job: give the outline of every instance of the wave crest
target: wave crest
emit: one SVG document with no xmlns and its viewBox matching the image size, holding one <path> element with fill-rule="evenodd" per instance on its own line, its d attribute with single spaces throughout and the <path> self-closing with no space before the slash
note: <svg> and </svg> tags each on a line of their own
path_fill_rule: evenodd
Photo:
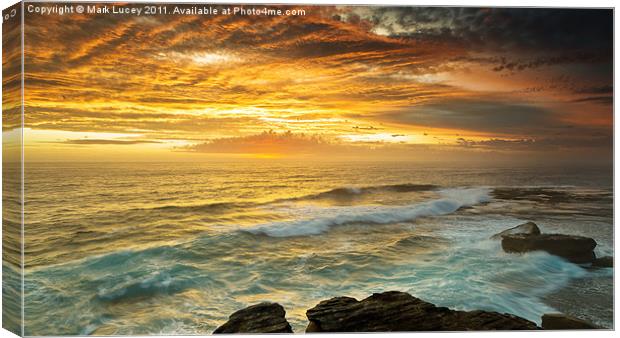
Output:
<svg viewBox="0 0 620 338">
<path fill-rule="evenodd" d="M 96 297 L 99 301 L 111 303 L 151 297 L 160 294 L 174 294 L 182 291 L 194 285 L 196 283 L 192 280 L 191 275 L 199 271 L 195 268 L 180 264 L 177 264 L 169 268 L 154 272 L 149 275 L 142 275 L 142 271 L 136 276 L 132 278 L 128 275 L 124 276 L 126 280 L 108 288 L 100 288 L 97 293 Z"/>
<path fill-rule="evenodd" d="M 490 190 L 486 188 L 461 188 L 457 189 L 448 189 L 440 191 L 442 198 L 422 203 L 395 207 L 377 207 L 364 211 L 354 208 L 350 208 L 335 216 L 321 217 L 310 219 L 268 223 L 255 226 L 242 231 L 274 237 L 285 237 L 315 235 L 323 233 L 333 226 L 356 223 L 367 224 L 385 224 L 408 221 L 412 221 L 420 217 L 439 216 L 452 213 L 463 207 L 476 205 L 490 200 Z"/>
<path fill-rule="evenodd" d="M 355 187 L 342 187 L 329 190 L 315 194 L 294 199 L 297 200 L 312 200 L 328 198 L 353 198 L 365 194 L 385 191 L 390 192 L 398 192 L 402 193 L 407 192 L 417 192 L 434 190 L 438 186 L 426 184 L 412 184 L 406 183 L 404 184 L 383 185 L 377 186 Z"/>
</svg>

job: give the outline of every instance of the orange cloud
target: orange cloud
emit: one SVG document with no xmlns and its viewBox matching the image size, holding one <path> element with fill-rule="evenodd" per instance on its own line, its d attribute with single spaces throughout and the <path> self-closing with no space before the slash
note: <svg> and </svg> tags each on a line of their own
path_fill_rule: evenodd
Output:
<svg viewBox="0 0 620 338">
<path fill-rule="evenodd" d="M 228 149 L 232 152 L 239 150 L 223 140 L 251 141 L 252 147 L 280 147 L 254 138 L 264 130 L 289 130 L 295 134 L 319 135 L 361 146 L 360 140 L 379 140 L 386 135 L 415 135 L 401 139 L 409 144 L 458 145 L 458 137 L 494 139 L 541 138 L 569 126 L 586 135 L 609 134 L 611 123 L 610 93 L 591 90 L 611 87 L 612 80 L 606 69 L 611 64 L 607 55 L 606 12 L 587 12 L 592 27 L 573 35 L 590 39 L 565 38 L 572 54 L 559 57 L 563 47 L 554 45 L 547 35 L 532 28 L 551 20 L 558 26 L 556 36 L 575 19 L 572 12 L 465 9 L 462 15 L 449 9 L 364 7 L 294 6 L 305 9 L 306 16 L 227 16 L 159 15 L 144 17 L 97 15 L 40 16 L 27 14 L 25 33 L 26 126 L 31 129 L 136 134 L 155 141 L 184 140 L 206 150 Z M 287 139 L 288 151 L 319 147 Z M 529 44 L 549 47 L 547 52 L 533 52 Z M 352 128 L 356 126 L 378 126 L 382 131 Z M 499 19 L 508 14 L 515 18 L 508 23 Z M 466 102 L 485 102 L 476 108 Z M 574 138 L 566 144 L 580 142 L 583 138 Z M 520 114 L 514 107 L 522 107 L 526 113 Z M 538 121 L 530 126 L 522 121 Z M 484 34 L 485 41 L 474 40 Z M 177 146 L 171 142 L 168 152 Z M 139 148 L 145 144 L 126 145 Z"/>
</svg>

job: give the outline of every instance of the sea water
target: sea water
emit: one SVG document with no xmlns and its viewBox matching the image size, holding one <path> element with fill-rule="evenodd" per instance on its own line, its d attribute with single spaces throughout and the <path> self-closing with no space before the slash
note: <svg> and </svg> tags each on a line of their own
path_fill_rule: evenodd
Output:
<svg viewBox="0 0 620 338">
<path fill-rule="evenodd" d="M 296 332 L 303 332 L 307 322 L 304 312 L 326 298 L 344 295 L 362 299 L 377 291 L 400 290 L 441 306 L 462 310 L 480 309 L 517 315 L 539 323 L 542 313 L 562 311 L 608 327 L 612 327 L 612 269 L 587 269 L 543 252 L 504 254 L 499 241 L 488 239 L 495 233 L 527 221 L 535 221 L 543 232 L 584 235 L 597 240 L 596 255 L 613 255 L 612 168 L 480 168 L 457 165 L 424 165 L 409 163 L 298 163 L 287 161 L 260 160 L 250 161 L 197 163 L 27 163 L 25 167 L 25 264 L 25 334 L 34 335 L 209 334 L 236 310 L 263 301 L 279 302 L 287 311 L 286 316 Z M 579 288 L 585 301 L 570 305 L 576 281 L 585 285 Z"/>
</svg>

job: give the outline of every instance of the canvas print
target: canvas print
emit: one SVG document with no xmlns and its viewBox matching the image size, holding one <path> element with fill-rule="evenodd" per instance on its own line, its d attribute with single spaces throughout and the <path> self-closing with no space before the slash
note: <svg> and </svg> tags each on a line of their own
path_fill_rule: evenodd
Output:
<svg viewBox="0 0 620 338">
<path fill-rule="evenodd" d="M 613 9 L 597 8 L 416 7 L 412 6 L 34 2 L 24 1 L 3 10 L 3 192 L 3 327 L 19 335 L 199 335 L 226 333 L 377 332 L 416 331 L 613 329 Z"/>
</svg>

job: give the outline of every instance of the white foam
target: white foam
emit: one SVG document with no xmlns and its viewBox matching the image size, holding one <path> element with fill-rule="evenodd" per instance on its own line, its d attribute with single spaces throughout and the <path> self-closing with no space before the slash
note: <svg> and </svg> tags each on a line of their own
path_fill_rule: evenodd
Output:
<svg viewBox="0 0 620 338">
<path fill-rule="evenodd" d="M 458 188 L 438 191 L 442 198 L 426 202 L 397 207 L 389 206 L 374 207 L 369 209 L 350 208 L 344 209 L 338 214 L 332 216 L 262 224 L 242 230 L 256 234 L 262 234 L 273 237 L 285 237 L 315 235 L 323 233 L 333 226 L 356 223 L 371 224 L 385 224 L 415 220 L 420 217 L 439 216 L 453 213 L 462 207 L 471 206 L 490 200 L 490 189 L 486 188 Z"/>
</svg>

